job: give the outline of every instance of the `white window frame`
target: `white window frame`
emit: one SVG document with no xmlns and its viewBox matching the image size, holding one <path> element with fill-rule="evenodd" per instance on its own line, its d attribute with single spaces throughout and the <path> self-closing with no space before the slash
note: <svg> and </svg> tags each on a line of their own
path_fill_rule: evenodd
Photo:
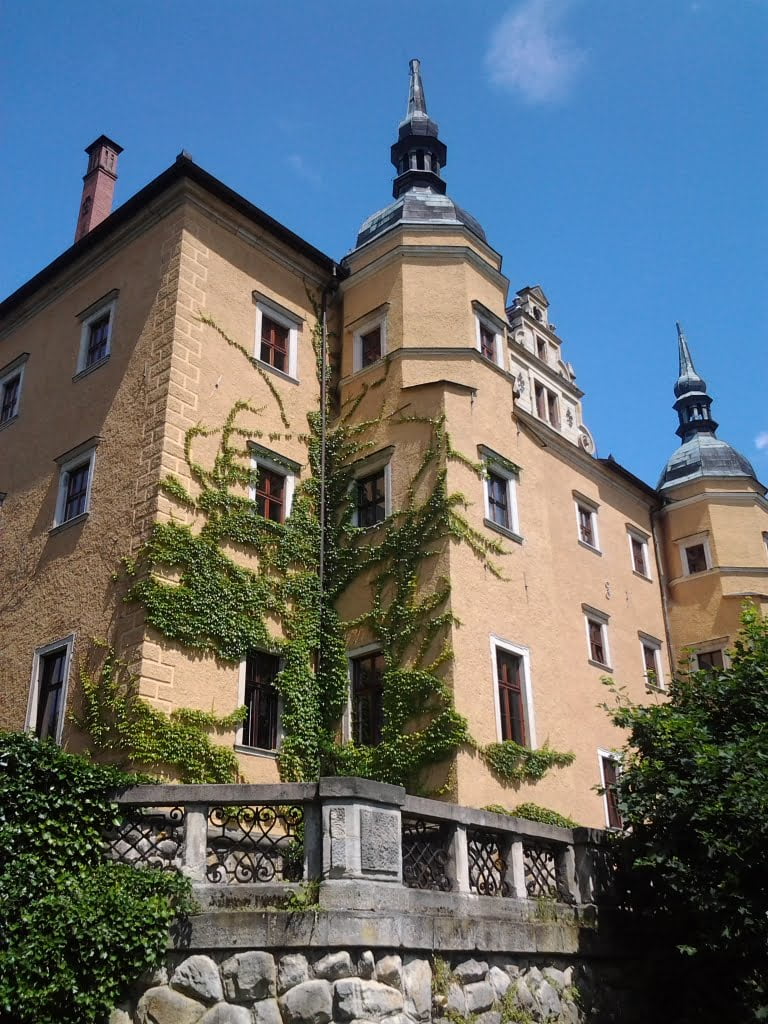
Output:
<svg viewBox="0 0 768 1024">
<path fill-rule="evenodd" d="M 611 672 L 611 653 L 609 641 L 609 630 L 608 630 L 610 615 L 585 603 L 582 607 L 584 617 L 588 659 L 590 664 Z M 602 642 L 606 661 L 598 662 L 592 658 L 591 641 L 589 627 L 591 621 L 600 625 Z"/>
<path fill-rule="evenodd" d="M 118 293 L 114 290 L 78 316 L 81 321 L 81 336 L 76 371 L 76 376 L 89 372 L 93 369 L 104 364 L 111 356 Z M 95 361 L 86 365 L 90 328 L 93 323 L 102 318 L 105 314 L 109 314 L 109 321 L 107 339 L 107 350 L 106 355 Z"/>
<path fill-rule="evenodd" d="M 357 482 L 384 470 L 385 510 L 385 521 L 392 515 L 392 455 L 395 447 L 391 446 L 382 451 L 374 453 L 359 462 L 354 468 L 354 474 L 350 486 L 350 491 L 353 498 L 354 507 L 353 516 L 353 525 L 359 528 L 357 504 Z M 379 523 L 364 529 L 374 529 L 382 524 Z"/>
<path fill-rule="evenodd" d="M 93 480 L 95 472 L 96 456 L 96 448 L 100 439 L 93 438 L 55 460 L 59 466 L 59 482 L 53 528 L 80 521 L 89 515 L 91 509 Z M 68 519 L 63 518 L 70 472 L 85 463 L 89 463 L 87 487 L 85 505 L 83 512 Z"/>
<path fill-rule="evenodd" d="M 573 492 L 574 506 L 577 530 L 577 540 L 580 545 L 594 552 L 601 553 L 598 519 L 598 515 L 599 505 L 591 499 L 577 492 Z M 592 545 L 583 540 L 581 535 L 580 508 L 582 508 L 590 513 L 592 531 L 595 543 Z"/>
<path fill-rule="evenodd" d="M 727 636 L 691 645 L 687 645 L 686 650 L 691 650 L 694 661 L 694 671 L 699 670 L 697 655 L 710 653 L 714 651 L 720 651 L 722 654 L 724 668 L 731 668 L 731 661 L 728 655 L 728 648 L 729 638 Z"/>
<path fill-rule="evenodd" d="M 66 648 L 63 684 L 59 717 L 54 738 L 55 742 L 60 745 L 66 714 L 69 684 L 76 634 L 72 633 L 63 638 L 35 649 L 34 654 L 25 725 L 25 731 L 31 732 L 35 731 L 37 717 L 41 663 L 44 657 L 62 648 Z"/>
<path fill-rule="evenodd" d="M 633 573 L 638 576 L 645 579 L 652 579 L 651 572 L 650 559 L 649 536 L 635 527 L 627 525 L 627 530 L 628 542 L 630 557 L 630 563 Z M 637 570 L 634 563 L 634 554 L 632 546 L 633 540 L 638 542 L 642 545 L 645 568 L 645 572 L 642 573 Z"/>
<path fill-rule="evenodd" d="M 277 457 L 273 459 L 258 446 L 250 445 L 251 457 L 251 470 L 255 473 L 260 467 L 283 477 L 285 481 L 284 502 L 284 518 L 282 522 L 286 522 L 292 511 L 296 480 L 296 471 L 289 466 L 287 458 L 284 463 L 280 461 L 279 453 L 273 453 Z M 249 488 L 249 494 L 250 500 L 256 502 L 256 487 L 253 483 Z"/>
<path fill-rule="evenodd" d="M 237 727 L 234 745 L 235 752 L 275 760 L 279 752 L 285 733 L 284 733 L 282 716 L 283 708 L 283 695 L 278 691 L 278 717 L 276 741 L 276 746 L 274 750 L 246 745 L 243 741 L 244 719 Z M 239 663 L 238 678 L 238 707 L 245 707 L 245 699 L 247 656 Z M 282 671 L 284 667 L 284 658 L 279 658 L 279 667 L 278 671 Z M 257 648 L 258 653 L 271 653 Z"/>
<path fill-rule="evenodd" d="M 509 469 L 500 461 L 494 458 L 494 453 L 482 447 L 480 453 L 483 459 L 485 471 L 485 478 L 483 482 L 484 518 L 486 525 L 505 534 L 511 534 L 516 537 L 520 537 L 519 514 L 517 495 L 517 487 L 519 480 L 519 473 Z M 505 480 L 507 484 L 507 504 L 510 522 L 506 527 L 493 521 L 490 514 L 489 487 L 489 477 L 491 473 Z"/>
<path fill-rule="evenodd" d="M 387 335 L 387 310 L 383 309 L 367 316 L 359 324 L 355 325 L 353 333 L 353 374 L 368 369 L 379 364 L 384 358 L 388 352 Z M 380 331 L 380 343 L 381 347 L 379 359 L 363 368 L 362 361 L 362 338 L 378 327 Z"/>
<path fill-rule="evenodd" d="M 14 422 L 20 414 L 24 382 L 24 376 L 26 363 L 29 357 L 29 353 L 23 353 L 0 371 L 0 403 L 4 396 L 5 385 L 13 378 L 19 376 L 19 383 L 14 412 L 8 419 L 0 423 L 0 430 Z"/>
<path fill-rule="evenodd" d="M 663 673 L 662 652 L 662 643 L 659 639 L 641 631 L 637 631 L 641 649 L 640 653 L 641 657 L 642 669 L 646 681 L 646 685 L 654 689 L 661 690 L 666 690 L 666 684 Z M 654 653 L 655 672 L 655 681 L 651 681 L 648 677 L 648 671 L 645 665 L 645 648 L 652 649 Z"/>
<path fill-rule="evenodd" d="M 531 669 L 531 656 L 529 647 L 509 641 L 495 634 L 491 634 L 489 639 L 493 686 L 493 693 L 496 734 L 498 742 L 502 742 L 501 713 L 500 707 L 498 670 L 496 653 L 499 648 L 522 658 L 524 698 L 523 702 L 527 737 L 529 749 L 538 749 L 535 724 L 534 696 Z"/>
<path fill-rule="evenodd" d="M 473 306 L 475 322 L 475 347 L 482 355 L 481 325 L 494 335 L 494 356 L 491 362 L 495 365 L 503 369 L 505 368 L 505 352 L 504 343 L 505 337 L 503 325 L 503 321 L 497 318 L 479 302 L 473 300 Z"/>
<path fill-rule="evenodd" d="M 253 296 L 256 308 L 254 356 L 260 366 L 280 376 L 299 381 L 298 364 L 298 349 L 299 335 L 302 329 L 303 319 L 289 310 L 263 295 L 254 291 Z M 261 345 L 262 321 L 264 316 L 288 330 L 288 344 L 287 348 L 288 364 L 287 370 L 281 370 L 266 362 L 261 359 Z"/>
<path fill-rule="evenodd" d="M 609 750 L 602 748 L 598 748 L 598 759 L 600 776 L 602 793 L 602 797 L 606 827 L 612 831 L 618 831 L 617 827 L 610 825 L 609 818 L 609 812 L 603 762 L 604 758 L 613 761 L 617 766 L 617 775 L 621 774 L 622 762 L 621 756 L 614 750 Z"/>
<path fill-rule="evenodd" d="M 680 559 L 681 569 L 681 576 L 687 578 L 700 576 L 707 572 L 713 568 L 713 562 L 711 548 L 708 533 L 700 533 L 676 541 Z M 703 545 L 705 551 L 706 565 L 706 569 L 695 573 L 689 572 L 686 550 L 699 545 Z"/>
<path fill-rule="evenodd" d="M 383 652 L 381 644 L 377 642 L 373 642 L 352 649 L 347 652 L 347 700 L 341 723 L 342 741 L 346 743 L 352 742 L 352 733 L 351 712 L 353 677 L 352 663 L 356 658 L 377 652 Z"/>
</svg>

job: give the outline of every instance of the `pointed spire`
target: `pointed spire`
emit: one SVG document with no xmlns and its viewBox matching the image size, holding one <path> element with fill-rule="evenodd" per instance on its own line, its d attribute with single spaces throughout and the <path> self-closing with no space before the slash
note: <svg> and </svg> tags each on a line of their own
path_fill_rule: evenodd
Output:
<svg viewBox="0 0 768 1024">
<path fill-rule="evenodd" d="M 674 387 L 676 400 L 674 407 L 678 413 L 679 423 L 677 434 L 685 441 L 700 433 L 710 433 L 714 436 L 718 424 L 711 417 L 710 407 L 712 400 L 707 391 L 706 381 L 696 371 L 686 337 L 683 331 L 681 324 L 677 322 L 679 365 L 679 375 Z"/>
<path fill-rule="evenodd" d="M 397 199 L 414 188 L 428 189 L 441 195 L 445 194 L 446 186 L 441 177 L 441 170 L 445 165 L 447 157 L 446 145 L 439 139 L 438 125 L 428 116 L 419 60 L 414 59 L 409 62 L 410 77 L 407 116 L 399 125 L 398 139 L 391 149 L 391 160 L 398 172 L 393 188 L 393 195 Z"/>
<path fill-rule="evenodd" d="M 406 114 L 405 122 L 415 117 L 427 117 L 427 109 L 420 68 L 420 60 L 416 59 L 412 59 L 409 63 L 410 75 L 410 81 L 407 114 Z"/>
</svg>

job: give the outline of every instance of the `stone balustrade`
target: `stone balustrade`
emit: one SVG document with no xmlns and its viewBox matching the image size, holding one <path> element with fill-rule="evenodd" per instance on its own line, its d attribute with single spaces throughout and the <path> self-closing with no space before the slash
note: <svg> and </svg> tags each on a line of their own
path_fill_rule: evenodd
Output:
<svg viewBox="0 0 768 1024">
<path fill-rule="evenodd" d="M 409 795 L 400 787 L 361 779 L 331 777 L 307 784 L 246 785 L 151 785 L 134 787 L 117 797 L 125 822 L 104 838 L 111 856 L 124 862 L 184 871 L 192 880 L 199 895 L 213 907 L 244 906 L 243 901 L 222 899 L 218 892 L 249 894 L 255 907 L 310 881 L 321 881 L 319 903 L 327 909 L 363 910 L 383 906 L 409 911 L 419 906 L 431 913 L 475 899 L 482 906 L 493 900 L 495 914 L 521 901 L 545 900 L 574 907 L 611 902 L 611 869 L 605 832 L 581 828 L 566 829 Z M 412 902 L 417 891 L 421 902 Z"/>
</svg>

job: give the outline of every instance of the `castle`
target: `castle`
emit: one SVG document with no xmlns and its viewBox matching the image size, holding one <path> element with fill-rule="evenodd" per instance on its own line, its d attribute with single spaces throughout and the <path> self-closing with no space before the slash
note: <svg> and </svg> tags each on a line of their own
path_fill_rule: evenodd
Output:
<svg viewBox="0 0 768 1024">
<path fill-rule="evenodd" d="M 717 436 L 710 395 L 678 327 L 679 375 L 674 389 L 680 442 L 653 488 L 610 459 L 600 458 L 583 417 L 582 394 L 539 285 L 514 292 L 481 225 L 446 194 L 447 149 L 427 108 L 418 61 L 411 61 L 408 109 L 392 148 L 393 202 L 364 221 L 351 252 L 337 263 L 198 167 L 186 154 L 111 213 L 120 147 L 103 135 L 91 145 L 75 244 L 0 304 L 1 726 L 34 731 L 78 750 L 92 741 L 72 720 L 83 709 L 80 667 L 103 640 L 129 664 L 142 697 L 167 714 L 179 708 L 225 716 L 245 705 L 245 718 L 221 727 L 214 741 L 235 753 L 241 778 L 258 783 L 328 769 L 402 780 L 477 807 L 534 801 L 593 826 L 618 824 L 611 788 L 622 738 L 599 706 L 606 696 L 601 677 L 613 675 L 636 701 L 661 700 L 673 668 L 685 656 L 701 669 L 724 665 L 744 599 L 768 605 L 768 501 L 749 461 Z"/>
</svg>

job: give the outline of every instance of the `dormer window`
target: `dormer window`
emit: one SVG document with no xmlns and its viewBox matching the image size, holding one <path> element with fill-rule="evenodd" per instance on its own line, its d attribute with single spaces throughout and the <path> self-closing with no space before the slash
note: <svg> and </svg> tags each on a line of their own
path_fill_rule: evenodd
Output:
<svg viewBox="0 0 768 1024">
<path fill-rule="evenodd" d="M 547 342 L 543 338 L 536 336 L 536 346 L 538 358 L 547 363 Z"/>
<path fill-rule="evenodd" d="M 533 308 L 533 314 L 535 319 L 540 322 L 543 320 L 543 315 L 541 310 L 538 306 L 534 305 Z"/>
<path fill-rule="evenodd" d="M 560 429 L 561 424 L 558 398 L 556 394 L 538 382 L 535 382 L 534 387 L 536 410 L 538 417 L 544 421 L 549 423 L 554 429 Z"/>
</svg>

